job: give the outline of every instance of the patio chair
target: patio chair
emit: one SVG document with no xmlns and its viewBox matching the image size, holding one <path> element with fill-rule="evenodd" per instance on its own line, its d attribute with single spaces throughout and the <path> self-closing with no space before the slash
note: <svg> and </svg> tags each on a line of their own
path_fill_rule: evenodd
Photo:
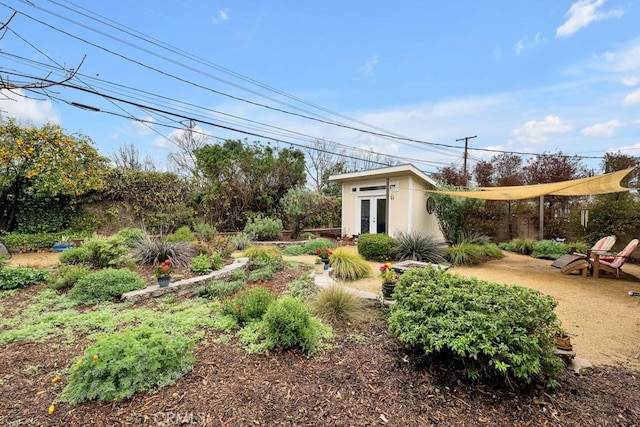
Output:
<svg viewBox="0 0 640 427">
<path fill-rule="evenodd" d="M 639 240 L 634 238 L 624 249 L 616 254 L 612 261 L 602 260 L 604 259 L 593 260 L 589 261 L 592 263 L 594 271 L 594 276 L 598 276 L 599 272 L 610 273 L 614 273 L 618 279 L 622 275 L 637 279 L 635 276 L 622 272 L 621 268 L 638 246 Z"/>
<path fill-rule="evenodd" d="M 608 251 L 612 248 L 616 241 L 616 235 L 609 235 L 611 236 L 606 236 L 597 241 L 587 252 L 587 254 L 576 253 L 564 255 L 560 257 L 552 263 L 553 267 L 561 268 L 563 274 L 570 274 L 577 271 L 581 271 L 583 276 L 587 276 L 587 270 L 584 270 L 590 266 L 589 260 L 591 252 L 596 251 Z"/>
</svg>

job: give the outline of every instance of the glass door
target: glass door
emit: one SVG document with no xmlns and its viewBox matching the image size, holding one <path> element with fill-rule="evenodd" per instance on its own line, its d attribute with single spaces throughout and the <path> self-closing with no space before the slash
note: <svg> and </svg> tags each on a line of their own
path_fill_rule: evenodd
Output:
<svg viewBox="0 0 640 427">
<path fill-rule="evenodd" d="M 359 200 L 359 221 L 360 227 L 359 234 L 364 233 L 385 233 L 385 229 L 387 221 L 386 214 L 386 197 L 372 197 L 370 198 L 364 198 Z"/>
</svg>

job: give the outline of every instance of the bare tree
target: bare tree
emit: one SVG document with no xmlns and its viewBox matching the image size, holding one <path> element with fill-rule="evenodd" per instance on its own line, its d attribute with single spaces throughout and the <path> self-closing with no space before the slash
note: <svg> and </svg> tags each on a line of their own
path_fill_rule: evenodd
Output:
<svg viewBox="0 0 640 427">
<path fill-rule="evenodd" d="M 355 171 L 373 169 L 389 166 L 393 166 L 399 164 L 399 162 L 391 158 L 377 152 L 370 150 L 365 151 L 355 152 L 351 155 L 355 158 L 351 158 L 351 167 L 350 169 Z"/>
<path fill-rule="evenodd" d="M 203 129 L 196 126 L 194 122 L 190 121 L 189 126 L 173 136 L 172 139 L 178 148 L 179 152 L 173 152 L 168 155 L 168 159 L 173 165 L 178 174 L 192 178 L 199 182 L 201 177 L 196 166 L 196 151 L 206 146 L 209 138 Z"/>
<path fill-rule="evenodd" d="M 116 152 L 115 150 L 111 159 L 116 167 L 125 170 L 152 171 L 156 170 L 155 162 L 148 154 L 142 162 L 140 159 L 139 149 L 133 144 L 121 145 Z"/>
<path fill-rule="evenodd" d="M 327 187 L 329 183 L 328 179 L 331 175 L 344 172 L 346 166 L 343 157 L 345 150 L 339 148 L 337 143 L 318 138 L 305 149 L 303 149 L 306 158 L 305 167 L 306 172 L 313 190 L 318 193 L 322 193 Z"/>
</svg>

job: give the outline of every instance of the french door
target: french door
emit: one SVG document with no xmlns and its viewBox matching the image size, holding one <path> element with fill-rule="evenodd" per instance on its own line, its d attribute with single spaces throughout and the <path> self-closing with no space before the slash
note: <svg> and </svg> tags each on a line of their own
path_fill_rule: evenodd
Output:
<svg viewBox="0 0 640 427">
<path fill-rule="evenodd" d="M 386 231 L 387 220 L 386 215 L 387 211 L 386 204 L 386 197 L 371 197 L 367 198 L 362 198 L 358 199 L 358 212 L 360 220 L 359 223 L 360 229 L 358 234 L 365 233 L 385 233 Z"/>
</svg>

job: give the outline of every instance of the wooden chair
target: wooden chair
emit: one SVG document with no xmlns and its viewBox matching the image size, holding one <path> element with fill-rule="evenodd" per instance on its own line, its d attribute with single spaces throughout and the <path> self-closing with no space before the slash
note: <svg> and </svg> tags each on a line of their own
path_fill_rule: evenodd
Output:
<svg viewBox="0 0 640 427">
<path fill-rule="evenodd" d="M 610 236 L 606 236 L 597 241 L 587 252 L 587 254 L 583 254 L 577 253 L 564 255 L 560 257 L 552 263 L 553 267 L 561 268 L 562 274 L 570 274 L 577 271 L 581 272 L 583 276 L 587 276 L 590 263 L 589 259 L 592 252 L 605 252 L 610 250 L 616 242 L 616 238 L 615 234 Z"/>
<path fill-rule="evenodd" d="M 634 252 L 638 245 L 639 241 L 638 239 L 632 239 L 623 250 L 617 253 L 611 261 L 600 259 L 600 257 L 596 256 L 590 261 L 593 267 L 594 277 L 598 277 L 600 272 L 609 273 L 614 273 L 618 279 L 621 275 L 628 276 L 635 278 L 635 276 L 622 272 L 621 268 L 633 252 Z"/>
</svg>

